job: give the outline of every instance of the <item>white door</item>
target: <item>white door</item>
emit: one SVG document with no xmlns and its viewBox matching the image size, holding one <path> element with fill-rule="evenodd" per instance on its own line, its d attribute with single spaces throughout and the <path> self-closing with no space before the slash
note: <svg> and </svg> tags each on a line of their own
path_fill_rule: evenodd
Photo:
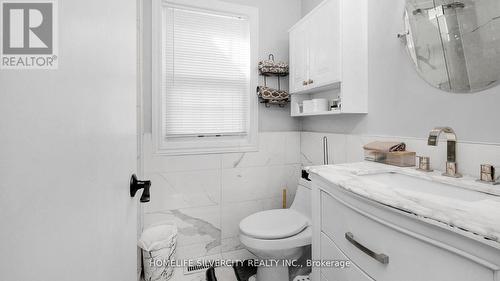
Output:
<svg viewBox="0 0 500 281">
<path fill-rule="evenodd" d="M 290 75 L 290 90 L 292 93 L 301 91 L 307 88 L 308 70 L 308 25 L 309 21 L 305 20 L 300 24 L 290 31 L 290 44 Z"/>
<path fill-rule="evenodd" d="M 309 43 L 309 52 L 310 56 L 309 71 L 309 81 L 310 87 L 318 87 L 341 81 L 341 13 L 340 0 L 328 0 L 321 8 L 316 11 L 309 21 L 311 21 L 309 30 L 310 34 Z"/>
<path fill-rule="evenodd" d="M 73 281 L 136 281 L 137 199 L 130 198 L 128 185 L 130 176 L 136 170 L 136 91 L 136 0 L 97 0 L 71 1 L 59 0 L 59 70 L 0 70 L 0 281 L 36 280 Z"/>
</svg>

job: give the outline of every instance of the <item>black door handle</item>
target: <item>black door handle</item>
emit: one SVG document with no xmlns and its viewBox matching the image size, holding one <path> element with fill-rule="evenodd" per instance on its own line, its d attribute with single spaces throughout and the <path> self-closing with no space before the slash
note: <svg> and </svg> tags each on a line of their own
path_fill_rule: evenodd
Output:
<svg viewBox="0 0 500 281">
<path fill-rule="evenodd" d="M 130 182 L 130 193 L 131 197 L 134 197 L 137 191 L 141 189 L 144 189 L 141 197 L 140 200 L 141 203 L 145 203 L 150 201 L 150 193 L 151 181 L 147 180 L 146 181 L 142 181 L 138 180 L 136 175 L 134 173 L 131 177 Z"/>
</svg>

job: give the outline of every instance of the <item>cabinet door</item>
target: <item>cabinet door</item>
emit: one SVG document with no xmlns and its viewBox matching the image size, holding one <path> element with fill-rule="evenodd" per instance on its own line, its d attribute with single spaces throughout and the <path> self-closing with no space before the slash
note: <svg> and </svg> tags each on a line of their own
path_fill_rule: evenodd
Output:
<svg viewBox="0 0 500 281">
<path fill-rule="evenodd" d="M 368 14 L 368 0 L 342 0 L 342 48 L 344 51 L 342 57 L 342 111 L 348 113 L 367 113 L 368 107 L 367 103 L 368 89 L 368 36 L 367 32 L 368 28 L 367 22 Z"/>
<path fill-rule="evenodd" d="M 305 82 L 308 78 L 308 37 L 307 33 L 309 21 L 305 21 L 300 24 L 290 31 L 290 90 L 292 93 L 297 92 L 304 90 L 307 86 Z"/>
<path fill-rule="evenodd" d="M 309 86 L 314 88 L 341 81 L 341 7 L 340 0 L 329 0 L 319 9 L 315 11 L 311 18 L 308 31 L 309 33 Z"/>
</svg>

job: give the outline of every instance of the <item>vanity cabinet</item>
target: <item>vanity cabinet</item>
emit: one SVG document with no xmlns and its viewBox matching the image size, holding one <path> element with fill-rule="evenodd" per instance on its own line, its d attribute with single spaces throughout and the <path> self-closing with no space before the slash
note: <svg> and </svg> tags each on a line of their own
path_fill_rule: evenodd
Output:
<svg viewBox="0 0 500 281">
<path fill-rule="evenodd" d="M 302 114 L 300 106 L 304 100 L 319 98 L 326 98 L 330 100 L 341 100 L 341 108 L 333 112 L 319 112 L 319 114 L 358 113 L 367 113 L 368 69 L 367 30 L 367 6 L 368 0 L 325 0 L 289 30 L 290 54 L 290 91 L 292 95 L 292 116 L 304 116 L 317 114 Z"/>
<path fill-rule="evenodd" d="M 349 269 L 321 267 L 313 267 L 313 280 L 334 281 L 342 280 L 355 281 L 377 280 L 382 281 L 418 281 L 422 280 L 451 281 L 469 281 L 473 280 L 500 281 L 500 251 L 484 244 L 433 225 L 415 221 L 412 215 L 368 200 L 321 181 L 313 179 L 313 239 L 312 243 L 313 253 L 313 260 L 349 260 L 353 263 Z"/>
</svg>

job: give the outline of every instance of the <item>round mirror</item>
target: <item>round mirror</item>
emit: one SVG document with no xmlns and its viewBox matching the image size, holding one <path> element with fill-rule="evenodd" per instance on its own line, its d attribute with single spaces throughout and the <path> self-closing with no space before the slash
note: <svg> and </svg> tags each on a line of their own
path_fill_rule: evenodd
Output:
<svg viewBox="0 0 500 281">
<path fill-rule="evenodd" d="M 410 57 L 420 75 L 433 86 L 443 90 L 455 93 L 469 93 L 481 91 L 494 85 L 500 80 L 500 0 L 462 0 L 456 1 L 434 0 L 407 0 L 404 17 L 405 33 L 398 35 L 406 45 Z"/>
</svg>

